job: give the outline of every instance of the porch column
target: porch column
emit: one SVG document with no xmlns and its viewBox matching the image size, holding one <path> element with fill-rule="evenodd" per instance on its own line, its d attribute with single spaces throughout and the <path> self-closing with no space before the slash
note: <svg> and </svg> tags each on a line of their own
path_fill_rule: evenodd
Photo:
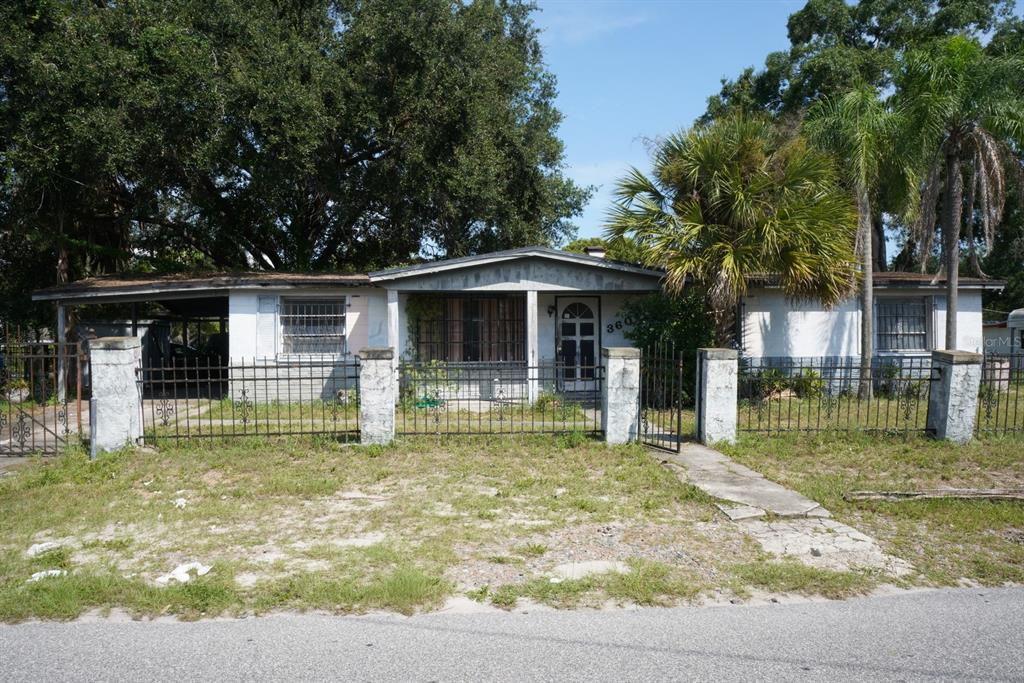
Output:
<svg viewBox="0 0 1024 683">
<path fill-rule="evenodd" d="M 528 383 L 528 400 L 531 405 L 537 400 L 539 393 L 539 367 L 538 326 L 538 291 L 529 289 L 526 293 L 526 352 Z"/>
</svg>

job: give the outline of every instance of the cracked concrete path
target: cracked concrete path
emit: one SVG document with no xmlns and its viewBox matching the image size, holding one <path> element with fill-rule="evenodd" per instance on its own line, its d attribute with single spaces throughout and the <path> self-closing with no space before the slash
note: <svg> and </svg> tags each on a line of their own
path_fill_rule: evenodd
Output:
<svg viewBox="0 0 1024 683">
<path fill-rule="evenodd" d="M 830 514 L 818 503 L 796 492 L 767 479 L 759 473 L 735 462 L 720 452 L 699 444 L 687 443 L 682 445 L 680 453 L 659 453 L 664 460 L 683 469 L 687 481 L 715 498 L 735 503 L 735 506 L 718 506 L 731 519 L 736 520 L 764 516 L 765 512 L 784 517 L 800 516 L 826 517 Z"/>
<path fill-rule="evenodd" d="M 852 527 L 832 519 L 830 513 L 817 502 L 766 478 L 757 472 L 735 462 L 720 452 L 699 444 L 683 444 L 680 453 L 657 453 L 664 463 L 673 468 L 682 479 L 714 497 L 728 503 L 717 503 L 718 508 L 758 542 L 762 549 L 777 556 L 795 559 L 809 566 L 842 571 L 853 569 L 874 569 L 898 577 L 913 572 L 913 567 L 904 561 L 884 552 L 875 540 Z M 769 514 L 781 519 L 763 519 Z"/>
</svg>

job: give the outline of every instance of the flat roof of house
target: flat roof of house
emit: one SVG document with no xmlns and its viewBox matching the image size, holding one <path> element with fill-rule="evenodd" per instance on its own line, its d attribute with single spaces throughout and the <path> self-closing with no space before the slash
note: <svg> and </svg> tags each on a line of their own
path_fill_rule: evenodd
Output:
<svg viewBox="0 0 1024 683">
<path fill-rule="evenodd" d="M 506 250 L 471 256 L 441 260 L 371 272 L 370 277 L 371 282 L 384 282 L 409 277 L 413 277 L 477 266 L 486 265 L 534 257 L 648 276 L 661 279 L 664 275 L 663 271 L 650 269 L 637 265 L 579 253 L 564 251 L 547 247 L 535 246 Z"/>
<path fill-rule="evenodd" d="M 231 290 L 247 289 L 311 287 L 337 287 L 366 286 L 370 284 L 369 277 L 364 274 L 270 272 L 232 272 L 153 275 L 149 274 L 99 276 L 38 290 L 31 295 L 34 301 L 98 302 L 103 301 L 130 301 L 142 297 L 146 300 L 158 300 L 162 298 L 202 298 L 226 294 Z"/>
</svg>

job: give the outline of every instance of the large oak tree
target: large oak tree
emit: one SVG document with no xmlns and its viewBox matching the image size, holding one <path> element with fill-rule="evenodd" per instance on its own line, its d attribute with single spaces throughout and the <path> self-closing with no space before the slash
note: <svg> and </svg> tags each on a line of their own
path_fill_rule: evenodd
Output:
<svg viewBox="0 0 1024 683">
<path fill-rule="evenodd" d="M 575 232 L 569 220 L 579 212 L 588 194 L 562 175 L 563 147 L 555 133 L 561 116 L 554 107 L 555 81 L 544 66 L 529 4 L 515 0 L 484 0 L 468 4 L 450 0 L 131 0 L 122 2 L 15 0 L 0 7 L 0 173 L 0 254 L 23 263 L 51 263 L 28 279 L 34 286 L 112 270 L 197 268 L 363 269 L 415 258 L 418 254 L 456 255 L 533 243 L 558 243 Z"/>
</svg>

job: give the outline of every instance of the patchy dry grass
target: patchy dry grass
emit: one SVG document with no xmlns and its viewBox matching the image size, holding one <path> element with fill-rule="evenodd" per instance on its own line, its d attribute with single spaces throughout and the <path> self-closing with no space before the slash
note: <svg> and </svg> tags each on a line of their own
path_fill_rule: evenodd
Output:
<svg viewBox="0 0 1024 683">
<path fill-rule="evenodd" d="M 744 437 L 736 446 L 723 448 L 730 456 L 773 479 L 794 488 L 830 509 L 841 520 L 878 539 L 887 552 L 910 562 L 920 573 L 919 579 L 933 585 L 953 585 L 966 578 L 986 585 L 1024 582 L 1024 505 L 1012 502 L 939 500 L 892 502 L 870 501 L 847 502 L 843 495 L 861 489 L 908 490 L 941 487 L 1024 487 L 1024 437 L 983 438 L 962 447 L 925 438 L 888 438 L 855 434 L 819 435 L 790 435 L 770 437 Z"/>
<path fill-rule="evenodd" d="M 616 602 L 667 604 L 731 582 L 730 564 L 757 557 L 756 545 L 719 517 L 708 497 L 679 481 L 639 447 L 612 448 L 587 439 L 538 437 L 514 439 L 406 440 L 387 448 L 346 447 L 328 442 L 247 440 L 108 455 L 90 463 L 81 453 L 30 463 L 0 481 L 0 619 L 71 618 L 90 609 L 120 607 L 140 615 L 175 614 L 191 618 L 226 613 L 260 613 L 277 609 L 321 609 L 343 613 L 385 608 L 406 613 L 436 607 L 455 592 L 502 604 L 520 595 L 563 606 Z M 552 584 L 548 577 L 558 564 L 591 560 L 629 561 L 633 572 Z M 209 573 L 184 584 L 157 585 L 156 578 L 191 560 L 213 567 Z M 26 549 L 45 540 L 57 543 L 60 549 L 30 559 Z M 33 572 L 63 568 L 67 575 L 27 583 Z"/>
<path fill-rule="evenodd" d="M 774 593 L 794 593 L 804 595 L 818 595 L 828 598 L 839 599 L 866 594 L 877 585 L 877 579 L 862 571 L 838 571 L 813 567 L 794 561 L 776 561 L 763 560 L 735 566 L 735 572 L 741 586 L 749 585 Z"/>
</svg>

